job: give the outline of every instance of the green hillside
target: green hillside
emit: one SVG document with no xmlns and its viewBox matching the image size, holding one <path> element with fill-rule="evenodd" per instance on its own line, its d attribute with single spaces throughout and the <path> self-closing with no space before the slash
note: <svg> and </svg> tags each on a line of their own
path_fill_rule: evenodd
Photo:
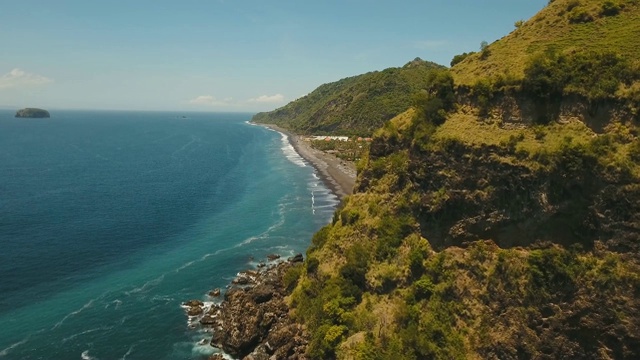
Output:
<svg viewBox="0 0 640 360">
<path fill-rule="evenodd" d="M 254 122 L 275 124 L 302 134 L 321 134 L 370 135 L 385 122 L 407 109 L 412 103 L 412 96 L 426 86 L 428 71 L 444 67 L 417 59 L 400 68 L 391 68 L 381 71 L 371 72 L 322 85 L 309 94 L 283 107 L 270 112 L 257 114 L 253 119 Z"/>
<path fill-rule="evenodd" d="M 640 0 L 552 0 L 546 7 L 530 19 L 518 25 L 516 29 L 498 41 L 488 46 L 485 50 L 473 54 L 454 66 L 451 70 L 458 85 L 472 85 L 479 78 L 500 76 L 522 78 L 526 64 L 532 55 L 551 49 L 563 52 L 589 51 L 612 52 L 622 54 L 633 60 L 640 59 L 640 48 L 637 44 L 640 37 Z"/>
<path fill-rule="evenodd" d="M 640 98 L 637 35 L 640 18 L 637 1 L 556 0 L 513 33 L 455 65 L 450 71 L 432 72 L 414 99 L 413 106 L 376 130 L 369 154 L 360 162 L 356 188 L 334 215 L 333 222 L 314 235 L 304 266 L 291 271 L 286 278 L 293 291 L 290 302 L 295 318 L 311 333 L 307 353 L 312 359 L 546 359 L 571 358 L 634 359 L 640 357 L 640 178 Z"/>
</svg>

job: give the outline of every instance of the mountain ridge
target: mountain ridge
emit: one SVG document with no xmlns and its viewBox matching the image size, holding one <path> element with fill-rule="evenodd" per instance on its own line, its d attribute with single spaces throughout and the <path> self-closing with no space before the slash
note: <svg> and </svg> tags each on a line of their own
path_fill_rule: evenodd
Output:
<svg viewBox="0 0 640 360">
<path fill-rule="evenodd" d="M 328 134 L 368 136 L 385 122 L 407 109 L 412 103 L 412 96 L 427 85 L 426 78 L 429 71 L 445 67 L 417 58 L 401 67 L 369 72 L 364 74 L 345 78 L 331 83 L 323 84 L 307 95 L 271 112 L 257 113 L 251 121 L 258 123 L 274 124 L 300 134 L 313 134 L 324 135 Z"/>
</svg>

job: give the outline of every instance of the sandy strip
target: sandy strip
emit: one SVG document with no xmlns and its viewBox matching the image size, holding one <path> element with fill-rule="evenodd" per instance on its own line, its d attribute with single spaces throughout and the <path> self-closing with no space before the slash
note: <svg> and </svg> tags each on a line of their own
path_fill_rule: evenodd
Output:
<svg viewBox="0 0 640 360">
<path fill-rule="evenodd" d="M 357 173 L 354 163 L 342 160 L 331 154 L 312 148 L 310 143 L 303 140 L 297 135 L 290 132 L 275 125 L 269 124 L 258 124 L 287 135 L 290 142 L 300 156 L 302 157 L 316 169 L 321 180 L 341 199 L 345 196 L 352 194 L 355 183 Z"/>
</svg>

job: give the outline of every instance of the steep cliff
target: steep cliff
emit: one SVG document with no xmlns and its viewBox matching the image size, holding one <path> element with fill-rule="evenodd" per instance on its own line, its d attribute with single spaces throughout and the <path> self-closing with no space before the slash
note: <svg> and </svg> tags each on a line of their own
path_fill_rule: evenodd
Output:
<svg viewBox="0 0 640 360">
<path fill-rule="evenodd" d="M 607 49 L 554 48 L 523 54 L 521 74 L 510 78 L 473 70 L 470 58 L 453 67 L 451 76 L 444 73 L 430 79 L 414 102 L 415 107 L 397 116 L 376 132 L 368 156 L 360 163 L 356 189 L 334 216 L 333 222 L 314 236 L 302 274 L 290 299 L 294 317 L 306 325 L 311 337 L 307 352 L 311 358 L 378 359 L 465 358 L 477 359 L 640 358 L 640 147 L 637 88 L 640 75 L 635 58 L 626 45 Z M 617 13 L 605 12 L 610 2 L 556 0 L 532 20 L 551 14 L 573 26 L 610 26 L 622 21 L 635 30 L 640 18 L 637 1 L 617 2 Z M 578 7 L 593 15 L 589 22 L 575 21 L 558 12 Z M 567 32 L 558 32 L 553 42 L 562 44 Z M 500 42 L 489 46 L 492 50 L 504 45 Z"/>
</svg>

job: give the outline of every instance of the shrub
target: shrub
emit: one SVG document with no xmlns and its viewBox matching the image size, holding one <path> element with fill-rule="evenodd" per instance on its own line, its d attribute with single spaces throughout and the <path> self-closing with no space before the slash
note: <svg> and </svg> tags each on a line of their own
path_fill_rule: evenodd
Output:
<svg viewBox="0 0 640 360">
<path fill-rule="evenodd" d="M 365 247 L 360 244 L 356 244 L 349 249 L 347 255 L 347 262 L 340 270 L 340 274 L 343 279 L 352 285 L 356 286 L 359 290 L 365 290 L 366 286 L 366 275 L 368 268 L 368 264 L 369 254 Z M 360 297 L 357 293 L 355 297 Z"/>
<path fill-rule="evenodd" d="M 320 248 L 327 242 L 331 227 L 327 225 L 314 234 L 312 238 L 312 248 Z"/>
<path fill-rule="evenodd" d="M 319 261 L 317 258 L 313 257 L 308 257 L 307 260 L 307 274 L 315 274 L 319 266 Z"/>
<path fill-rule="evenodd" d="M 580 0 L 570 0 L 567 4 L 566 11 L 570 11 L 577 7 L 581 5 L 581 4 Z"/>
<path fill-rule="evenodd" d="M 321 326 L 314 332 L 310 343 L 309 344 L 308 353 L 310 358 L 321 359 L 335 358 L 335 349 L 342 339 L 343 335 L 347 330 L 345 326 L 330 325 L 326 324 Z"/>
<path fill-rule="evenodd" d="M 511 152 L 515 152 L 517 144 L 521 142 L 525 139 L 525 135 L 522 133 L 517 134 L 519 135 L 513 135 L 515 134 L 510 135 L 508 140 L 506 141 L 501 141 L 500 145 L 505 147 Z"/>
<path fill-rule="evenodd" d="M 568 16 L 570 24 L 571 23 L 585 23 L 590 22 L 594 20 L 592 15 L 585 9 L 581 7 L 577 7 L 570 11 Z"/>
<path fill-rule="evenodd" d="M 417 301 L 430 298 L 434 291 L 435 286 L 431 280 L 428 276 L 422 276 L 418 281 L 414 282 L 413 286 L 413 290 L 414 296 Z"/>
<path fill-rule="evenodd" d="M 538 101 L 547 102 L 553 99 L 558 99 L 567 94 L 578 94 L 584 96 L 593 103 L 613 97 L 621 84 L 629 86 L 640 77 L 640 70 L 636 69 L 627 59 L 611 52 L 603 52 L 589 51 L 576 53 L 568 55 L 561 54 L 553 50 L 549 50 L 531 57 L 525 69 L 525 74 L 522 84 L 524 90 Z"/>
<path fill-rule="evenodd" d="M 481 50 L 480 57 L 481 60 L 485 60 L 490 56 L 490 52 L 489 45 L 486 41 L 482 41 L 480 46 Z"/>
<path fill-rule="evenodd" d="M 283 279 L 284 285 L 288 292 L 291 292 L 295 288 L 302 273 L 303 269 L 302 265 L 294 265 L 288 269 L 284 275 Z"/>
<path fill-rule="evenodd" d="M 564 249 L 554 247 L 549 249 L 533 250 L 529 255 L 528 262 L 530 274 L 529 279 L 529 290 L 531 298 L 543 300 L 557 293 L 570 294 L 574 287 L 574 278 L 578 269 L 576 255 Z"/>
<path fill-rule="evenodd" d="M 359 219 L 360 215 L 358 211 L 353 209 L 347 209 L 340 212 L 340 218 L 343 225 L 349 225 L 354 223 Z"/>
<path fill-rule="evenodd" d="M 424 263 L 425 257 L 425 253 L 420 249 L 412 249 L 409 255 L 409 261 L 410 265 L 409 266 L 411 272 L 411 276 L 415 278 L 419 277 L 423 274 L 425 270 Z"/>
<path fill-rule="evenodd" d="M 605 16 L 614 16 L 620 13 L 621 8 L 620 4 L 610 0 L 606 0 L 602 5 L 601 10 L 601 14 Z"/>
<path fill-rule="evenodd" d="M 472 87 L 472 94 L 475 98 L 477 102 L 480 112 L 480 116 L 484 116 L 488 115 L 491 105 L 490 101 L 493 96 L 493 87 L 490 81 L 485 78 L 480 78 Z"/>
<path fill-rule="evenodd" d="M 469 56 L 475 53 L 476 52 L 464 52 L 466 53 L 459 54 L 454 56 L 450 63 L 451 68 L 452 67 L 461 62 Z"/>
<path fill-rule="evenodd" d="M 418 112 L 418 117 L 439 126 L 446 120 L 447 112 L 451 110 L 455 104 L 455 94 L 453 77 L 448 70 L 432 70 L 428 76 L 428 85 L 426 89 L 415 94 L 413 98 L 413 104 Z"/>
<path fill-rule="evenodd" d="M 397 249 L 401 244 L 404 238 L 411 233 L 413 229 L 411 216 L 406 215 L 387 215 L 382 218 L 377 230 L 378 234 L 376 250 L 377 259 L 383 260 L 393 256 L 397 253 Z"/>
<path fill-rule="evenodd" d="M 629 150 L 628 155 L 631 160 L 636 162 L 640 162 L 640 139 L 635 139 L 629 146 Z"/>
<path fill-rule="evenodd" d="M 544 127 L 542 126 L 535 126 L 533 129 L 535 139 L 538 140 L 543 140 L 546 136 L 546 132 Z"/>
</svg>

